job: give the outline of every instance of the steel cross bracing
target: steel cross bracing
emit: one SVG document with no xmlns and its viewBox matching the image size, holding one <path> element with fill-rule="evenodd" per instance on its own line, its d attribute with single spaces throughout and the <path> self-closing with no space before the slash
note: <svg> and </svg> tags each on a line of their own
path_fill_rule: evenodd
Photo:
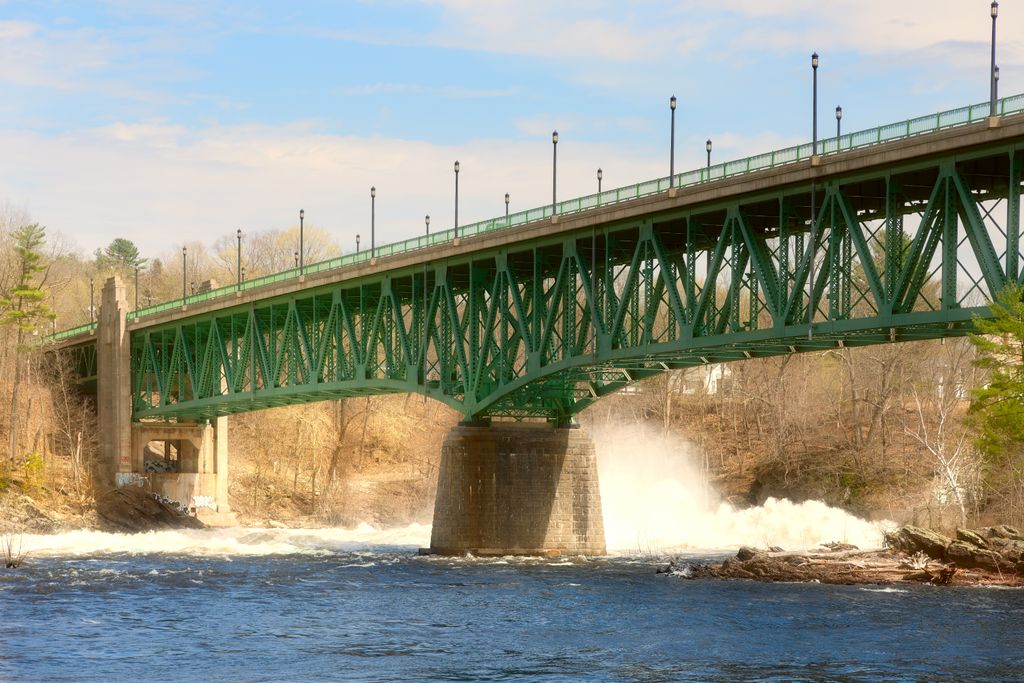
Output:
<svg viewBox="0 0 1024 683">
<path fill-rule="evenodd" d="M 367 276 L 131 331 L 134 418 L 195 419 L 324 399 L 394 392 L 419 392 L 453 406 L 470 419 L 542 417 L 562 423 L 598 399 L 630 383 L 670 369 L 813 350 L 960 335 L 970 331 L 972 316 L 988 314 L 984 304 L 1007 282 L 1020 280 L 1020 202 L 1022 153 L 1010 144 L 817 182 L 815 230 L 811 228 L 809 183 L 549 236 Z"/>
</svg>

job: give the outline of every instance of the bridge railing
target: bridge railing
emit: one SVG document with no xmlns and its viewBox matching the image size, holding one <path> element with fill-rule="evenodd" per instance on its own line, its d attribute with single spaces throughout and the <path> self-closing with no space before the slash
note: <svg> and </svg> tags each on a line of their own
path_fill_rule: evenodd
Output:
<svg viewBox="0 0 1024 683">
<path fill-rule="evenodd" d="M 984 120 L 989 115 L 990 105 L 986 102 L 820 140 L 818 144 L 818 155 L 835 154 Z M 804 143 L 799 145 L 677 174 L 675 186 L 681 188 L 777 167 L 809 159 L 812 155 L 812 143 Z M 572 214 L 660 193 L 669 189 L 669 176 L 557 202 L 556 211 L 559 215 Z M 143 308 L 127 314 L 130 321 L 173 309 L 300 277 L 300 268 L 287 270 Z M 543 206 L 458 227 L 458 237 L 467 237 L 543 220 L 552 217 L 553 206 Z M 377 247 L 373 255 L 379 257 L 396 255 L 451 241 L 457 236 L 454 228 Z M 313 274 L 345 267 L 371 260 L 370 250 L 364 250 L 305 266 L 302 270 L 305 274 Z M 1002 115 L 1024 111 L 1024 93 L 997 100 L 997 114 Z M 58 341 L 90 331 L 96 326 L 94 322 L 52 334 L 48 339 Z"/>
</svg>

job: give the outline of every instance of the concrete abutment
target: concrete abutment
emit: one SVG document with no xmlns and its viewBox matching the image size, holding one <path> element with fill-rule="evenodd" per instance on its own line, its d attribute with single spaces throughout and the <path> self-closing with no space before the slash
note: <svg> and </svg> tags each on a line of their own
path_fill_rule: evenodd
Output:
<svg viewBox="0 0 1024 683">
<path fill-rule="evenodd" d="M 562 428 L 544 424 L 507 424 L 479 425 L 463 423 L 450 430 L 443 445 L 433 521 L 430 551 L 437 554 L 519 555 L 603 555 L 606 551 L 594 440 L 581 428 Z"/>
</svg>

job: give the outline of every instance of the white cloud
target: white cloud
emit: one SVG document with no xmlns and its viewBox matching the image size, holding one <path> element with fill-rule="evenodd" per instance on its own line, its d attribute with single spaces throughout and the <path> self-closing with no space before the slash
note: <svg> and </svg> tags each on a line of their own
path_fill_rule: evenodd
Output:
<svg viewBox="0 0 1024 683">
<path fill-rule="evenodd" d="M 990 37 L 991 22 L 988 2 L 967 2 L 961 0 L 831 0 L 827 3 L 817 0 L 719 0 L 718 6 L 755 20 L 777 19 L 788 27 L 783 29 L 751 30 L 743 35 L 755 42 L 746 45 L 776 48 L 796 44 L 818 45 L 819 51 L 840 49 L 864 52 L 869 54 L 902 53 L 928 49 L 955 42 L 988 44 Z M 999 43 L 1003 56 L 1019 62 L 1024 56 L 1024 8 L 1005 1 L 1001 6 L 998 23 L 1000 36 Z"/>
<path fill-rule="evenodd" d="M 119 236 L 131 237 L 148 254 L 159 254 L 187 239 L 209 242 L 240 227 L 247 230 L 292 225 L 299 208 L 305 209 L 308 222 L 326 228 L 350 249 L 355 234 L 369 232 L 369 186 L 376 186 L 378 244 L 421 234 L 424 213 L 431 213 L 433 230 L 451 227 L 454 203 L 452 161 L 460 159 L 460 220 L 464 224 L 502 214 L 504 192 L 511 193 L 513 212 L 545 204 L 550 200 L 550 140 L 527 144 L 502 140 L 476 140 L 457 146 L 388 138 L 335 136 L 319 133 L 310 122 L 283 127 L 255 125 L 211 127 L 193 132 L 160 121 L 149 123 L 124 123 L 52 137 L 20 131 L 0 131 L 6 162 L 0 170 L 0 185 L 9 196 L 0 198 L 30 205 L 34 218 L 54 230 L 73 236 L 87 252 Z M 599 165 L 605 169 L 605 189 L 664 174 L 664 160 L 638 150 L 566 140 L 559 145 L 559 193 L 563 199 L 595 191 L 593 172 Z"/>
<path fill-rule="evenodd" d="M 430 95 L 456 99 L 491 98 L 510 97 L 519 93 L 516 88 L 489 89 L 485 88 L 472 88 L 448 85 L 444 86 L 432 86 L 408 83 L 374 83 L 363 85 L 342 87 L 336 91 L 340 94 L 346 96 L 360 96 L 384 94 L 403 94 Z"/>
</svg>

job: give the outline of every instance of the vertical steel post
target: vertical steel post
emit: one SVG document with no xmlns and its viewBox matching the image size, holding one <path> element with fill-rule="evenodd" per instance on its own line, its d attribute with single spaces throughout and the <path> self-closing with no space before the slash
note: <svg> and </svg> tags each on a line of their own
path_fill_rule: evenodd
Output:
<svg viewBox="0 0 1024 683">
<path fill-rule="evenodd" d="M 376 195 L 375 186 L 371 186 L 371 248 L 370 252 L 372 259 L 375 254 L 375 193 Z"/>
<path fill-rule="evenodd" d="M 1024 165 L 1024 157 L 1020 152 L 1014 151 L 1010 153 L 1010 169 L 1007 208 L 1007 252 L 1006 275 L 1007 283 L 1016 283 L 1019 277 L 1020 245 L 1020 217 L 1022 172 Z"/>
<path fill-rule="evenodd" d="M 674 159 L 675 137 L 675 115 L 677 103 L 677 98 L 673 95 L 670 99 L 671 119 L 670 152 L 670 163 L 669 188 L 674 187 Z"/>
<path fill-rule="evenodd" d="M 811 187 L 810 210 L 810 236 L 808 248 L 809 260 L 809 288 L 808 311 L 808 340 L 813 337 L 813 328 L 814 310 L 816 306 L 814 289 L 815 269 L 815 259 L 817 243 L 816 232 L 816 189 L 814 180 L 812 178 Z M 815 51 L 812 55 L 812 71 L 813 75 L 812 98 L 812 160 L 817 154 L 817 71 L 819 63 L 819 56 Z"/>
<path fill-rule="evenodd" d="M 237 229 L 236 234 L 237 239 L 236 262 L 236 269 L 237 289 L 239 289 L 242 281 L 241 264 L 241 243 L 242 233 L 241 229 Z"/>
<path fill-rule="evenodd" d="M 137 263 L 135 266 L 134 279 L 134 286 L 135 290 L 134 295 L 134 310 L 138 312 L 139 306 L 139 266 Z"/>
<path fill-rule="evenodd" d="M 95 309 L 94 286 L 94 279 L 90 277 L 90 298 L 89 317 L 89 321 L 91 325 L 95 320 Z"/>
<path fill-rule="evenodd" d="M 557 212 L 557 195 L 556 191 L 557 173 L 557 153 L 558 133 L 556 129 L 552 134 L 553 154 L 552 181 L 552 215 L 554 216 Z"/>
<path fill-rule="evenodd" d="M 992 21 L 991 44 L 990 81 L 990 116 L 996 116 L 996 82 L 995 78 L 996 58 L 996 26 L 999 6 L 997 1 L 993 0 L 990 7 L 990 12 Z"/>
<path fill-rule="evenodd" d="M 182 251 L 183 266 L 182 281 L 182 293 L 183 303 L 187 296 L 187 246 L 183 246 Z"/>
<path fill-rule="evenodd" d="M 299 257 L 297 267 L 304 268 L 304 210 L 300 209 L 299 215 L 300 219 L 300 234 Z"/>
<path fill-rule="evenodd" d="M 459 184 L 459 178 L 460 164 L 457 159 L 454 164 L 455 182 L 455 202 L 454 225 L 454 237 L 458 238 L 458 216 L 459 200 L 458 196 Z"/>
</svg>

